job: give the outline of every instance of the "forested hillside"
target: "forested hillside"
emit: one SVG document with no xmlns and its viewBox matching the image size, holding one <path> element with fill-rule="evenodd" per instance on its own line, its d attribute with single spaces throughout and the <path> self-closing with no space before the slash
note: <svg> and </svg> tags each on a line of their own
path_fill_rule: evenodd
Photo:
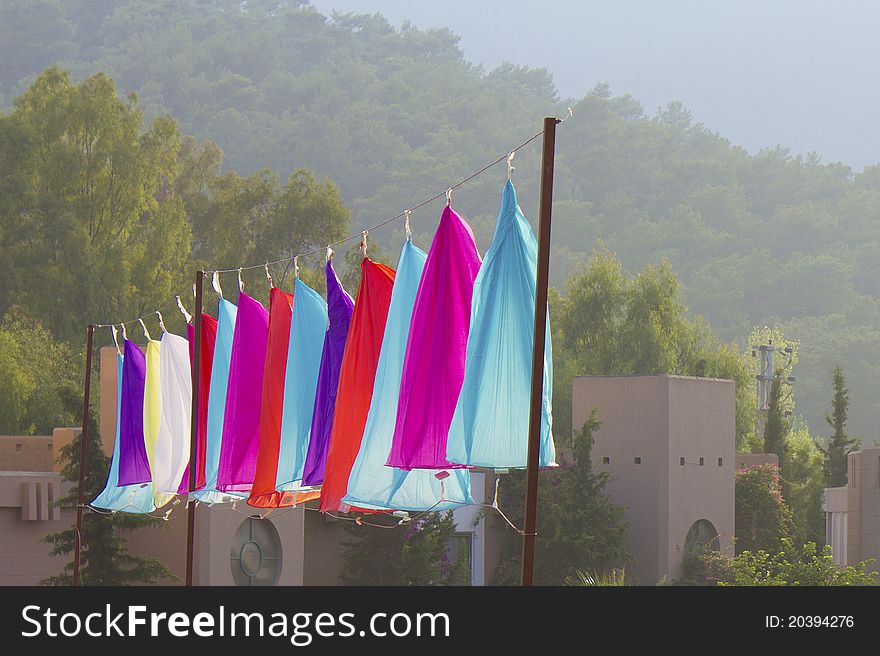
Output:
<svg viewBox="0 0 880 656">
<path fill-rule="evenodd" d="M 180 132 L 217 143 L 223 150 L 223 166 L 247 177 L 267 165 L 283 179 L 302 166 L 332 178 L 352 212 L 351 227 L 367 226 L 437 192 L 539 131 L 542 117 L 573 107 L 575 117 L 558 128 L 552 283 L 559 287 L 599 244 L 617 254 L 632 271 L 667 257 L 683 285 L 682 294 L 691 311 L 707 317 L 716 333 L 743 343 L 754 326 L 780 325 L 789 339 L 801 340 L 796 388 L 797 408 L 816 433 L 826 431 L 823 419 L 831 393 L 830 371 L 839 362 L 847 372 L 851 393 L 850 432 L 874 440 L 880 420 L 880 400 L 874 380 L 880 355 L 880 167 L 868 167 L 858 174 L 843 164 L 823 164 L 819 156 L 793 159 L 782 149 L 750 155 L 702 125 L 694 125 L 686 108 L 676 104 L 654 111 L 599 84 L 577 99 L 559 99 L 548 71 L 506 66 L 488 72 L 466 62 L 449 30 L 394 29 L 381 16 L 323 16 L 303 2 L 176 0 L 1 0 L 0 5 L 0 103 L 6 112 L 44 68 L 55 63 L 71 71 L 76 81 L 100 70 L 115 79 L 120 95 L 136 92 L 147 119 L 170 113 L 180 122 Z M 454 205 L 473 221 L 481 250 L 488 246 L 504 173 L 502 165 L 455 193 Z M 514 178 L 525 214 L 534 221 L 537 205 L 538 141 L 517 154 Z M 412 215 L 417 239 L 425 246 L 439 216 L 439 202 Z M 211 264 L 230 266 L 239 237 L 235 236 L 198 254 Z M 399 227 L 371 233 L 370 238 L 391 247 L 403 233 Z M 252 211 L 241 193 L 235 212 Z M 219 165 L 220 158 L 208 148 L 200 155 Z M 257 189 L 259 176 L 235 182 Z M 207 223 L 214 215 L 204 207 L 200 214 Z"/>
</svg>

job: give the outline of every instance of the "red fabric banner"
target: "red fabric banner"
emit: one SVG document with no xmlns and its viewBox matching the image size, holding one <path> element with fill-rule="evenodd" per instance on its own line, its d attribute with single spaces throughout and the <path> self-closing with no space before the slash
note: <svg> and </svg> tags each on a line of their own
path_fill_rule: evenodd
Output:
<svg viewBox="0 0 880 656">
<path fill-rule="evenodd" d="M 364 258 L 361 264 L 362 276 L 343 356 L 324 482 L 321 491 L 320 511 L 339 511 L 342 498 L 346 492 L 350 473 L 360 447 L 371 401 L 374 381 L 390 303 L 395 271 L 389 267 Z"/>
<path fill-rule="evenodd" d="M 260 420 L 259 443 L 254 480 L 247 503 L 253 507 L 276 508 L 281 506 L 283 494 L 275 491 L 281 433 L 283 398 L 294 296 L 274 287 L 270 290 L 270 302 L 267 346 L 262 387 L 262 403 Z M 290 500 L 284 505 L 291 505 Z"/>
</svg>

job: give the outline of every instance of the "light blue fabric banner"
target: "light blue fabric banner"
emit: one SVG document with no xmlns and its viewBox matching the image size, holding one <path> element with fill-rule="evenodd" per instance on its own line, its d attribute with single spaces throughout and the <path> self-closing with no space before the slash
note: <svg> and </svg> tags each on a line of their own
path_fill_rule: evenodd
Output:
<svg viewBox="0 0 880 656">
<path fill-rule="evenodd" d="M 436 478 L 437 470 L 400 470 L 385 465 L 391 447 L 396 419 L 403 365 L 412 314 L 420 279 L 426 260 L 426 253 L 407 240 L 402 247 L 393 288 L 387 321 L 375 378 L 372 398 L 361 446 L 349 478 L 347 493 L 342 503 L 363 508 L 408 510 L 412 511 L 453 509 L 473 502 L 470 491 L 470 478 L 467 469 L 448 470 L 450 475 L 441 482 Z"/>
<path fill-rule="evenodd" d="M 222 503 L 245 497 L 248 495 L 231 492 L 220 492 L 216 489 L 219 465 L 227 391 L 237 307 L 227 300 L 220 298 L 218 308 L 218 326 L 213 357 L 208 407 L 205 466 L 205 488 L 192 493 L 197 500 L 207 504 Z"/>
<path fill-rule="evenodd" d="M 117 380 L 116 427 L 112 460 L 107 482 L 104 489 L 90 505 L 96 508 L 114 511 L 121 511 L 134 514 L 146 514 L 156 509 L 153 503 L 153 491 L 151 483 L 144 483 L 125 486 L 117 486 L 120 451 L 120 426 L 123 358 L 121 354 L 117 354 Z"/>
<path fill-rule="evenodd" d="M 324 339 L 328 323 L 328 305 L 320 295 L 296 277 L 294 288 L 293 310 L 285 376 L 280 448 L 276 482 L 276 491 L 300 489 L 309 442 Z"/>
<path fill-rule="evenodd" d="M 454 463 L 491 468 L 522 468 L 527 466 L 527 452 L 536 294 L 537 242 L 533 232 L 518 206 L 514 187 L 509 179 L 502 192 L 500 209 L 493 240 L 475 281 L 468 341 L 465 377 L 450 429 L 447 444 L 447 459 Z M 552 436 L 552 351 L 548 320 L 546 331 L 539 466 L 555 466 L 555 449 Z"/>
</svg>

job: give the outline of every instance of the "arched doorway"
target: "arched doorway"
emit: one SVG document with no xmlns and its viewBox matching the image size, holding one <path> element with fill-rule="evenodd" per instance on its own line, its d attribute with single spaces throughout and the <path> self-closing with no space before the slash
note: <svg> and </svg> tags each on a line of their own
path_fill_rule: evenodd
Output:
<svg viewBox="0 0 880 656">
<path fill-rule="evenodd" d="M 720 542 L 718 533 L 714 526 L 709 520 L 703 519 L 699 519 L 692 524 L 686 536 L 684 546 L 684 550 L 686 554 L 690 554 L 695 553 L 706 547 L 714 551 L 720 551 Z"/>
</svg>

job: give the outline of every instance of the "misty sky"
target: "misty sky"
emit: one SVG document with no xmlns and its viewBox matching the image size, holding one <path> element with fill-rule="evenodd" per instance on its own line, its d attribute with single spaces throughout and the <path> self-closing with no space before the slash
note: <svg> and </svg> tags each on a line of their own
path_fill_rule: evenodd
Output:
<svg viewBox="0 0 880 656">
<path fill-rule="evenodd" d="M 462 37 L 460 43 L 468 59 L 490 68 L 505 60 L 551 70 L 562 96 L 581 97 L 599 81 L 609 81 L 614 93 L 632 93 L 650 113 L 673 98 L 690 107 L 696 120 L 751 151 L 780 144 L 790 147 L 793 153 L 819 152 L 824 162 L 842 161 L 857 168 L 880 161 L 880 86 L 876 77 L 880 57 L 880 3 L 869 0 L 662 0 L 520 2 L 493 0 L 445 0 L 439 3 L 411 0 L 311 0 L 326 15 L 334 8 L 344 12 L 382 13 L 397 27 L 405 18 L 420 27 L 447 26 Z"/>
</svg>

